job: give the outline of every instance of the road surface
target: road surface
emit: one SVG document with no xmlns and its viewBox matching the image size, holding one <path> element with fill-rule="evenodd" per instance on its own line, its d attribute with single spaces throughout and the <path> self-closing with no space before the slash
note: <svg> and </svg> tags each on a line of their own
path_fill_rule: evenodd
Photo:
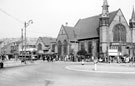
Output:
<svg viewBox="0 0 135 86">
<path fill-rule="evenodd" d="M 80 63 L 64 62 L 40 62 L 42 63 L 34 64 L 24 65 L 20 66 L 4 68 L 5 69 L 0 69 L 0 86 L 134 86 L 135 84 L 135 75 L 133 74 L 116 74 L 110 73 L 112 74 L 106 73 L 86 72 L 77 71 L 67 70 L 65 67 L 69 65 L 81 65 Z M 91 64 L 90 66 L 92 66 Z"/>
</svg>

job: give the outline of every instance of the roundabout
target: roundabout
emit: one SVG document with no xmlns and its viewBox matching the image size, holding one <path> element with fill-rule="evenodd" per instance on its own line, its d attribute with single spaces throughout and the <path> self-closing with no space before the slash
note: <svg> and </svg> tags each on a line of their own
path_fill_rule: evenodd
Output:
<svg viewBox="0 0 135 86">
<path fill-rule="evenodd" d="M 106 73 L 121 74 L 135 74 L 135 66 L 134 65 L 126 64 L 97 64 L 96 67 L 96 71 L 95 68 L 94 64 L 89 64 L 83 65 L 79 64 L 81 65 L 70 65 L 65 67 L 66 69 L 74 71 L 90 72 L 97 73 Z"/>
<path fill-rule="evenodd" d="M 135 77 L 134 78 L 135 72 L 135 66 L 130 66 L 130 64 L 116 64 L 98 63 L 97 65 L 97 69 L 95 72 L 94 67 L 95 67 L 93 63 L 88 63 L 90 62 L 85 63 L 85 61 L 83 66 L 80 62 L 42 62 L 40 63 L 28 66 L 24 66 L 7 68 L 1 70 L 0 73 L 0 86 L 134 86 L 135 82 L 134 83 Z"/>
</svg>

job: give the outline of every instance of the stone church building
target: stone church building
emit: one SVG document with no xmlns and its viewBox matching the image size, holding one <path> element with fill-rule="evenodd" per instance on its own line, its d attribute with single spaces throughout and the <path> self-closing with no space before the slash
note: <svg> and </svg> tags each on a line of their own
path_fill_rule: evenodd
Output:
<svg viewBox="0 0 135 86">
<path fill-rule="evenodd" d="M 73 27 L 66 26 L 62 25 L 56 40 L 57 46 L 57 52 L 58 54 L 63 56 L 68 55 L 71 53 L 75 54 L 76 56 L 77 51 L 82 50 L 80 49 L 85 49 L 88 53 L 93 55 L 94 56 L 108 56 L 109 54 L 108 55 L 109 50 L 116 50 L 119 56 L 120 55 L 131 55 L 129 56 L 135 55 L 134 49 L 135 43 L 135 13 L 134 8 L 131 17 L 130 21 L 129 19 L 129 25 L 127 22 L 121 10 L 121 9 L 111 12 L 109 12 L 109 6 L 107 0 L 104 0 L 101 14 L 94 16 L 82 19 L 79 19 L 75 26 Z"/>
</svg>

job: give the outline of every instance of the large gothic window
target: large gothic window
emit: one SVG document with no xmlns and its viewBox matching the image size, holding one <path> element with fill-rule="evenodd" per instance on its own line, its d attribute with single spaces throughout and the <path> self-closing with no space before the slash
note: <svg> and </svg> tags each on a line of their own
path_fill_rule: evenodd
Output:
<svg viewBox="0 0 135 86">
<path fill-rule="evenodd" d="M 62 45 L 61 41 L 58 41 L 58 55 L 61 55 L 62 51 Z"/>
<path fill-rule="evenodd" d="M 116 42 L 126 42 L 126 30 L 125 26 L 121 24 L 118 24 L 114 27 L 113 32 L 113 41 Z"/>
<path fill-rule="evenodd" d="M 63 45 L 64 55 L 67 55 L 67 48 L 68 44 L 66 40 L 65 39 Z"/>
</svg>

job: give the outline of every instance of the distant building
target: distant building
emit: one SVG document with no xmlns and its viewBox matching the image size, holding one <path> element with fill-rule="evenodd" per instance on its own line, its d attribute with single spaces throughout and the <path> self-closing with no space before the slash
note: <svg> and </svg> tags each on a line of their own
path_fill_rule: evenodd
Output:
<svg viewBox="0 0 135 86">
<path fill-rule="evenodd" d="M 56 38 L 46 37 L 40 37 L 37 39 L 36 46 L 38 54 L 45 54 L 50 52 L 50 53 L 54 52 L 53 53 L 57 52 L 55 50 Z"/>
<path fill-rule="evenodd" d="M 24 54 L 25 48 L 25 43 L 24 39 L 23 41 L 19 39 L 18 40 L 14 40 L 14 41 L 10 39 L 8 41 L 6 38 L 6 40 L 2 42 L 1 47 L 1 52 L 2 56 L 4 53 L 4 55 L 13 56 L 17 55 L 18 56 L 22 55 L 23 52 Z M 28 38 L 26 42 L 26 52 L 31 52 L 36 51 L 36 43 L 37 39 L 35 38 Z M 9 41 L 10 40 L 12 41 Z"/>
<path fill-rule="evenodd" d="M 16 47 L 20 41 L 20 39 L 18 38 L 4 38 L 0 40 L 2 41 L 0 45 L 1 54 L 3 54 L 8 53 L 8 54 L 14 51 L 17 51 L 15 50 L 16 48 Z"/>
<path fill-rule="evenodd" d="M 24 41 L 20 43 L 18 47 L 19 49 L 19 54 L 22 55 L 24 54 L 26 48 L 27 55 L 31 55 L 34 51 L 35 55 L 37 51 L 36 44 L 37 38 L 27 38 L 26 45 L 25 44 L 25 40 L 22 40 Z"/>
<path fill-rule="evenodd" d="M 17 42 L 12 42 L 7 44 L 2 47 L 1 48 L 1 55 L 6 55 L 11 58 L 15 58 L 14 57 L 16 54 L 18 57 L 19 50 L 18 45 L 19 47 L 20 41 L 15 41 Z"/>
<path fill-rule="evenodd" d="M 1 50 L 3 41 L 0 41 L 0 56 L 1 54 Z"/>
</svg>

